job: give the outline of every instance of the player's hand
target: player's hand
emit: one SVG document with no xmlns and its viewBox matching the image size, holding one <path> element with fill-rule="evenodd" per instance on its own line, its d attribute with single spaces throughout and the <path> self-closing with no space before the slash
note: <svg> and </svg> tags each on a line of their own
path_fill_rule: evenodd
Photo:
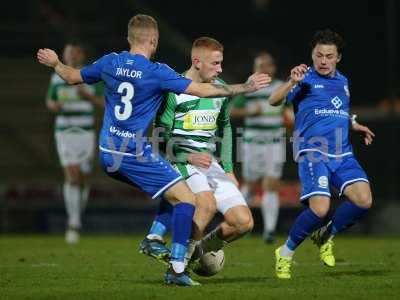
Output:
<svg viewBox="0 0 400 300">
<path fill-rule="evenodd" d="M 252 92 L 268 86 L 272 79 L 271 78 L 268 74 L 256 72 L 250 76 L 246 82 L 246 84 L 248 88 L 248 92 Z"/>
<path fill-rule="evenodd" d="M 226 173 L 226 176 L 234 183 L 236 187 L 239 187 L 239 183 L 234 173 Z"/>
<path fill-rule="evenodd" d="M 57 55 L 53 50 L 46 48 L 42 49 L 39 49 L 37 53 L 37 58 L 40 63 L 49 67 L 53 67 L 52 68 L 56 67 L 59 62 L 60 62 Z"/>
<path fill-rule="evenodd" d="M 190 153 L 187 159 L 189 163 L 195 166 L 208 169 L 210 166 L 212 162 L 212 158 L 210 154 L 206 153 Z"/>
<path fill-rule="evenodd" d="M 364 134 L 364 141 L 367 146 L 371 144 L 372 144 L 375 134 L 366 126 L 364 126 L 356 122 L 352 124 L 352 126 L 353 130 L 362 134 L 363 136 Z"/>
<path fill-rule="evenodd" d="M 305 75 L 307 72 L 307 65 L 303 64 L 300 65 L 295 67 L 291 70 L 290 80 L 294 83 L 296 84 L 304 79 Z"/>
</svg>

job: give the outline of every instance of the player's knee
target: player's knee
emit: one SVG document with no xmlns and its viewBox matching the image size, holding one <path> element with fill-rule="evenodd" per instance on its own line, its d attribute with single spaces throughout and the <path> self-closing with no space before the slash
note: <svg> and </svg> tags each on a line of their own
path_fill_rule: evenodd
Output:
<svg viewBox="0 0 400 300">
<path fill-rule="evenodd" d="M 326 204 L 310 205 L 310 208 L 313 212 L 316 215 L 320 218 L 325 218 L 329 211 L 329 203 Z"/>
<path fill-rule="evenodd" d="M 253 230 L 254 226 L 254 221 L 251 215 L 251 213 L 248 220 L 248 222 L 242 227 L 242 231 L 245 233 L 250 232 Z"/>
<path fill-rule="evenodd" d="M 202 216 L 208 216 L 206 217 L 213 216 L 216 212 L 216 204 L 214 199 L 209 199 L 202 197 L 198 197 L 196 194 L 196 208 Z"/>
<path fill-rule="evenodd" d="M 238 216 L 234 225 L 235 228 L 238 235 L 242 235 L 252 231 L 252 230 L 254 226 L 254 222 L 251 214 L 249 210 L 248 212 L 244 213 L 242 213 Z"/>
<path fill-rule="evenodd" d="M 175 185 L 165 192 L 164 197 L 165 197 L 167 201 L 174 205 L 178 203 L 187 203 L 191 204 L 195 207 L 196 201 L 195 196 L 189 188 L 185 182 L 181 181 Z"/>
<path fill-rule="evenodd" d="M 372 196 L 370 192 L 364 192 L 359 195 L 357 200 L 356 205 L 365 209 L 367 209 L 371 208 L 373 201 Z"/>
<path fill-rule="evenodd" d="M 238 227 L 237 226 L 237 231 L 239 235 L 243 235 L 249 232 L 251 232 L 254 226 L 253 220 L 251 219 L 250 219 L 246 222 L 240 223 Z"/>
<path fill-rule="evenodd" d="M 325 218 L 329 211 L 330 207 L 330 198 L 329 198 L 325 196 L 320 196 L 316 195 L 318 196 L 314 196 L 309 199 L 309 207 L 315 215 L 316 215 L 320 218 Z"/>
</svg>

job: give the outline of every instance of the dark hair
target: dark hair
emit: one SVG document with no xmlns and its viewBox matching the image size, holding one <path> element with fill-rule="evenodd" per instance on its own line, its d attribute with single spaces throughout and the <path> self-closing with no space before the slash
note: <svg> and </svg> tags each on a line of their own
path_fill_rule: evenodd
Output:
<svg viewBox="0 0 400 300">
<path fill-rule="evenodd" d="M 312 40 L 311 41 L 311 49 L 313 50 L 317 44 L 330 45 L 335 45 L 337 48 L 338 53 L 341 54 L 345 45 L 344 39 L 337 33 L 333 31 L 330 29 L 326 29 L 324 30 L 320 30 L 315 33 Z"/>
</svg>

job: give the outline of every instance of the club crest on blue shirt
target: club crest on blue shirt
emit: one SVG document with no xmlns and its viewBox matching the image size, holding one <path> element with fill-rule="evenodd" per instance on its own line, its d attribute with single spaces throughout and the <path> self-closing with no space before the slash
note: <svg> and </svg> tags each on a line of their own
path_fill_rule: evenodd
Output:
<svg viewBox="0 0 400 300">
<path fill-rule="evenodd" d="M 341 104 L 343 104 L 341 99 L 337 96 L 335 96 L 331 101 L 331 102 L 337 110 L 338 109 L 343 105 Z"/>
<path fill-rule="evenodd" d="M 328 177 L 326 176 L 320 176 L 318 179 L 318 181 L 319 187 L 323 188 L 327 188 L 328 186 Z"/>
<path fill-rule="evenodd" d="M 347 96 L 350 97 L 350 93 L 349 90 L 348 85 L 344 85 L 344 89 Z"/>
</svg>

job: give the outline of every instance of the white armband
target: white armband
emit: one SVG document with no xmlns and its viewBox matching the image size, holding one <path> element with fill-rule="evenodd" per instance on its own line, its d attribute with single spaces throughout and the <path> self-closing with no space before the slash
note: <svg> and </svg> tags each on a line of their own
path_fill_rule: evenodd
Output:
<svg viewBox="0 0 400 300">
<path fill-rule="evenodd" d="M 357 116 L 356 113 L 355 115 L 354 113 L 351 117 L 351 124 L 354 125 L 358 122 L 356 120 Z"/>
</svg>

